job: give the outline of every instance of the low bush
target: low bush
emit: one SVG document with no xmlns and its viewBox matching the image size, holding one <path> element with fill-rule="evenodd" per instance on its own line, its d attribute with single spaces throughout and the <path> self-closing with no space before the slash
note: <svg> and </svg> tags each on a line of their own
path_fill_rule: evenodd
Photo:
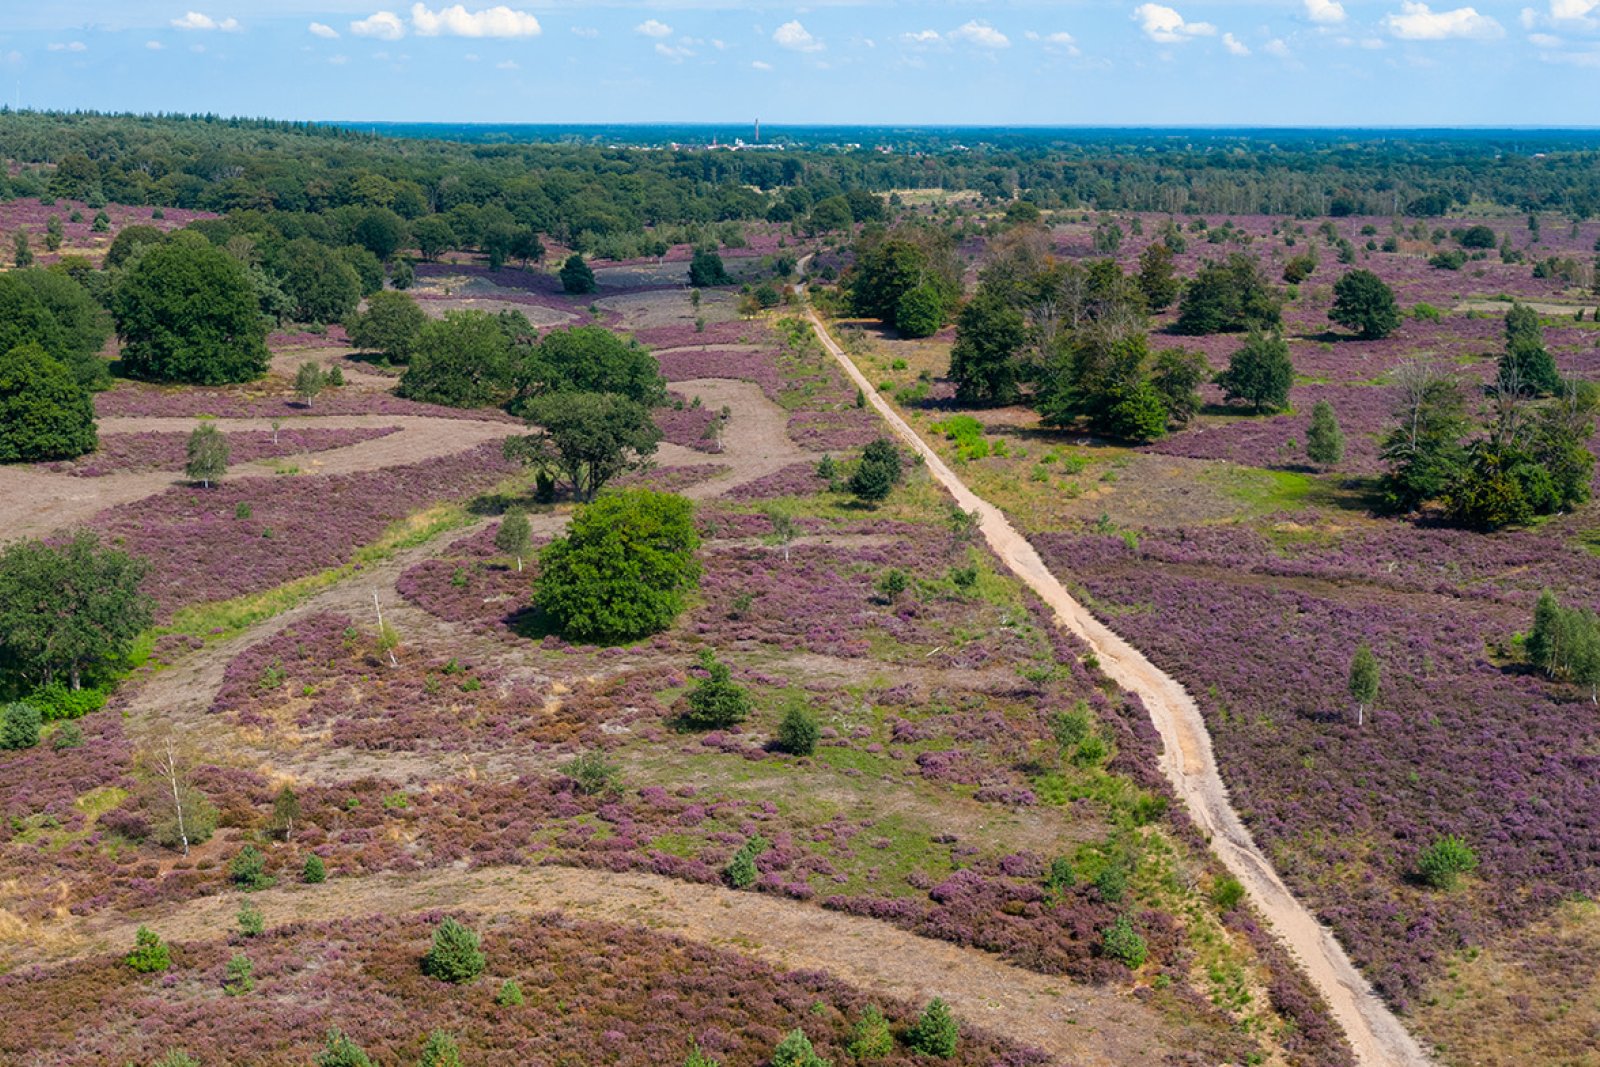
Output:
<svg viewBox="0 0 1600 1067">
<path fill-rule="evenodd" d="M 432 945 L 422 960 L 422 970 L 430 976 L 454 984 L 460 984 L 476 978 L 485 970 L 486 959 L 481 950 L 481 939 L 477 932 L 447 916 L 435 930 Z"/>
</svg>

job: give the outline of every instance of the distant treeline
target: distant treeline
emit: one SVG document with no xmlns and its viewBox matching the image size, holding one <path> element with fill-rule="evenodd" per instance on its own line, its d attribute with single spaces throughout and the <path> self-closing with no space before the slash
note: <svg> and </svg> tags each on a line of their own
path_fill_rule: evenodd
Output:
<svg viewBox="0 0 1600 1067">
<path fill-rule="evenodd" d="M 564 141 L 490 143 L 382 136 L 351 126 L 177 115 L 144 116 L 0 111 L 0 152 L 15 172 L 0 177 L 0 196 L 35 195 L 231 212 L 243 209 L 318 214 L 340 208 L 388 208 L 409 221 L 459 208 L 502 208 L 516 224 L 582 248 L 658 226 L 804 218 L 812 205 L 834 196 L 908 189 L 974 190 L 997 201 L 1020 197 L 1046 209 L 1132 210 L 1210 214 L 1437 216 L 1469 207 L 1556 212 L 1581 219 L 1600 209 L 1600 137 L 1579 132 L 1483 131 L 1086 131 L 880 130 L 876 141 L 894 150 L 799 146 L 782 152 L 637 149 Z M 863 136 L 863 130 L 836 128 L 834 137 Z M 621 133 L 626 127 L 569 128 Z"/>
</svg>

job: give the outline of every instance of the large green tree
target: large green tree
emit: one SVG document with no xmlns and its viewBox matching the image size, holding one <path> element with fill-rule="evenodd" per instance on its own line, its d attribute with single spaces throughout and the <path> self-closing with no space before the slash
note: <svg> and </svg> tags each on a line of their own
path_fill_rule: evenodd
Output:
<svg viewBox="0 0 1600 1067">
<path fill-rule="evenodd" d="M 134 640 L 153 620 L 152 602 L 140 589 L 149 565 L 115 548 L 102 547 L 94 532 L 80 531 L 62 545 L 27 540 L 10 545 L 0 556 L 0 664 L 20 688 L 36 688 L 63 681 L 75 689 L 102 669 L 122 664 L 132 649 Z"/>
<path fill-rule="evenodd" d="M 413 298 L 402 292 L 386 290 L 369 296 L 365 310 L 351 316 L 346 325 L 352 344 L 365 351 L 380 353 L 387 361 L 407 363 L 415 350 L 420 333 L 427 322 L 427 317 Z"/>
<path fill-rule="evenodd" d="M 1442 495 L 1458 475 L 1466 460 L 1462 439 L 1470 425 L 1466 412 L 1465 398 L 1458 379 L 1438 368 L 1423 363 L 1406 363 L 1394 375 L 1399 397 L 1394 410 L 1395 424 L 1384 438 L 1380 454 L 1387 467 L 1380 484 L 1385 505 L 1391 510 L 1408 511 Z"/>
<path fill-rule="evenodd" d="M 1332 322 L 1355 331 L 1364 339 L 1379 339 L 1387 336 L 1400 326 L 1401 315 L 1392 289 L 1373 272 L 1362 269 L 1347 271 L 1334 285 L 1334 302 L 1328 314 Z"/>
<path fill-rule="evenodd" d="M 665 399 L 666 385 L 655 356 L 642 345 L 596 324 L 555 330 L 527 349 L 518 361 L 514 374 L 518 406 L 540 397 L 563 392 L 613 393 L 652 408 Z"/>
<path fill-rule="evenodd" d="M 485 311 L 448 311 L 442 320 L 427 322 L 418 333 L 411 361 L 400 381 L 399 393 L 411 399 L 454 407 L 471 408 L 501 404 L 509 398 L 513 386 L 511 345 L 499 319 Z"/>
<path fill-rule="evenodd" d="M 26 343 L 0 355 L 0 463 L 33 462 L 74 458 L 96 450 L 98 443 L 92 398 L 64 365 L 51 358 L 38 343 Z"/>
<path fill-rule="evenodd" d="M 238 261 L 197 235 L 178 235 L 145 251 L 115 287 L 112 304 L 118 332 L 123 341 L 122 366 L 129 375 L 155 381 L 213 385 L 254 380 L 267 368 L 266 327 L 249 273 Z"/>
<path fill-rule="evenodd" d="M 1250 404 L 1257 413 L 1275 411 L 1287 407 L 1294 371 L 1287 343 L 1280 334 L 1252 332 L 1246 341 L 1230 358 L 1229 365 L 1216 379 L 1228 401 L 1242 400 Z"/>
<path fill-rule="evenodd" d="M 1002 405 L 1017 401 L 1023 370 L 1019 357 L 1026 338 L 1026 326 L 1022 313 L 991 291 L 982 289 L 959 313 L 955 341 L 950 354 L 950 378 L 955 382 L 958 402 L 971 405 Z"/>
<path fill-rule="evenodd" d="M 1246 253 L 1234 253 L 1224 261 L 1207 261 L 1184 290 L 1175 328 L 1179 333 L 1193 335 L 1272 329 L 1281 325 L 1281 297 L 1267 279 L 1257 260 Z"/>
<path fill-rule="evenodd" d="M 85 289 L 62 269 L 19 269 L 0 274 L 0 352 L 35 342 L 54 359 L 67 366 L 79 383 L 90 389 L 102 388 L 109 383 L 109 366 L 99 355 L 111 330 L 108 316 Z"/>
<path fill-rule="evenodd" d="M 845 283 L 853 310 L 858 314 L 877 318 L 889 326 L 899 328 L 898 317 L 903 298 L 911 291 L 926 287 L 937 297 L 941 308 L 954 307 L 960 294 L 961 267 L 955 256 L 953 243 L 946 234 L 924 227 L 906 227 L 888 234 L 875 228 L 858 242 L 855 249 L 856 261 Z"/>
<path fill-rule="evenodd" d="M 684 608 L 685 594 L 697 585 L 701 569 L 695 555 L 700 543 L 693 519 L 693 504 L 682 496 L 635 489 L 609 494 L 577 510 L 566 535 L 553 541 L 542 551 L 535 595 L 539 606 L 562 632 L 579 640 L 625 641 L 667 628 Z"/>
<path fill-rule="evenodd" d="M 356 271 L 331 249 L 313 240 L 302 238 L 289 243 L 280 264 L 280 286 L 295 304 L 295 316 L 298 321 L 309 323 L 332 323 L 341 321 L 355 309 L 362 295 L 362 282 Z"/>
<path fill-rule="evenodd" d="M 642 468 L 664 436 L 645 406 L 627 397 L 609 393 L 573 392 L 550 395 L 529 401 L 522 409 L 530 423 L 537 427 L 534 434 L 507 440 L 505 453 L 537 469 L 543 474 L 566 484 L 580 502 L 591 500 L 601 488 L 621 474 Z"/>
<path fill-rule="evenodd" d="M 1560 389 L 1560 375 L 1553 358 L 1545 346 L 1542 328 L 1537 312 L 1527 305 L 1516 302 L 1507 313 L 1505 321 L 1506 348 L 1498 367 L 1498 383 L 1501 389 L 1533 395 L 1552 395 Z"/>
</svg>

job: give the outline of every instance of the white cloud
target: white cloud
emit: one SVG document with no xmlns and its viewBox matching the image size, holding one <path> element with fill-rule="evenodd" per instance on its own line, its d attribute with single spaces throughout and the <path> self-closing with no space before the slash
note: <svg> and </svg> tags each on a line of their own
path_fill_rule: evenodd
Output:
<svg viewBox="0 0 1600 1067">
<path fill-rule="evenodd" d="M 154 40 L 148 40 L 145 45 L 145 49 L 152 51 L 163 51 L 165 46 L 160 41 Z"/>
<path fill-rule="evenodd" d="M 938 31 L 930 29 L 900 34 L 900 40 L 904 43 L 910 45 L 927 45 L 939 43 L 943 40 L 942 36 Z"/>
<path fill-rule="evenodd" d="M 512 71 L 521 69 L 519 64 L 514 60 L 507 59 L 496 64 L 496 69 Z"/>
<path fill-rule="evenodd" d="M 1251 49 L 1229 32 L 1222 35 L 1222 43 L 1229 53 L 1235 56 L 1243 57 L 1251 54 Z"/>
<path fill-rule="evenodd" d="M 772 38 L 775 43 L 788 50 L 800 52 L 818 52 L 824 49 L 823 43 L 812 35 L 798 20 L 793 20 L 778 27 Z"/>
<path fill-rule="evenodd" d="M 978 20 L 971 20 L 952 32 L 950 36 L 954 39 L 964 40 L 975 46 L 990 49 L 1000 49 L 1009 47 L 1010 41 L 1006 36 L 986 22 Z"/>
<path fill-rule="evenodd" d="M 771 64 L 761 60 L 756 60 L 751 63 L 751 67 L 756 70 L 767 72 L 775 69 Z"/>
<path fill-rule="evenodd" d="M 412 26 L 419 36 L 439 36 L 444 35 L 474 38 L 505 38 L 538 36 L 542 27 L 532 14 L 501 5 L 470 12 L 460 3 L 433 12 L 424 3 L 414 3 L 411 9 Z"/>
<path fill-rule="evenodd" d="M 1505 33 L 1501 24 L 1491 17 L 1479 13 L 1471 6 L 1445 11 L 1433 12 L 1426 3 L 1402 0 L 1400 12 L 1386 15 L 1383 22 L 1393 37 L 1409 40 L 1438 40 L 1456 38 L 1481 40 L 1499 38 Z"/>
<path fill-rule="evenodd" d="M 1524 8 L 1521 13 L 1522 26 L 1530 29 L 1543 22 L 1559 28 L 1592 30 L 1600 28 L 1600 0 L 1549 0 L 1548 15 L 1544 16 L 1532 8 Z"/>
<path fill-rule="evenodd" d="M 342 54 L 336 54 L 329 57 L 327 61 L 330 65 L 339 66 L 346 65 L 349 61 L 349 57 Z"/>
<path fill-rule="evenodd" d="M 47 49 L 52 52 L 64 52 L 81 53 L 87 51 L 87 45 L 80 41 L 74 41 L 66 43 L 54 42 L 47 45 Z"/>
<path fill-rule="evenodd" d="M 1202 22 L 1189 23 L 1173 8 L 1158 4 L 1146 2 L 1135 8 L 1132 17 L 1139 22 L 1142 30 L 1152 40 L 1165 44 L 1181 43 L 1198 36 L 1212 36 L 1216 34 L 1216 26 Z"/>
<path fill-rule="evenodd" d="M 231 17 L 218 20 L 200 12 L 188 11 L 182 17 L 171 20 L 171 25 L 179 30 L 198 31 L 212 31 L 235 32 L 242 28 L 236 19 Z"/>
<path fill-rule="evenodd" d="M 308 28 L 309 32 L 314 36 L 325 39 L 336 39 L 340 37 L 339 32 L 331 26 L 318 22 L 311 22 Z"/>
<path fill-rule="evenodd" d="M 657 38 L 664 38 L 670 36 L 673 32 L 672 27 L 658 20 L 651 18 L 634 27 L 635 32 L 648 37 Z"/>
<path fill-rule="evenodd" d="M 351 22 L 349 28 L 357 36 L 370 37 L 382 40 L 398 40 L 406 34 L 405 22 L 395 13 L 388 11 L 378 11 L 367 18 Z"/>
<path fill-rule="evenodd" d="M 1529 34 L 1528 40 L 1533 44 L 1543 49 L 1553 49 L 1563 47 L 1564 41 L 1559 37 L 1542 33 Z"/>
<path fill-rule="evenodd" d="M 690 48 L 680 44 L 670 44 L 666 42 L 658 42 L 653 46 L 656 53 L 673 62 L 680 62 L 695 55 L 694 51 Z"/>
<path fill-rule="evenodd" d="M 1286 43 L 1280 38 L 1275 38 L 1263 45 L 1263 51 L 1279 59 L 1290 59 L 1292 54 Z"/>
<path fill-rule="evenodd" d="M 1070 56 L 1076 57 L 1082 55 L 1072 34 L 1063 31 L 1059 31 L 1042 34 L 1032 30 L 1026 31 L 1025 36 L 1027 40 L 1042 44 L 1046 50 L 1054 52 L 1063 52 Z"/>
<path fill-rule="evenodd" d="M 1313 22 L 1324 25 L 1337 25 L 1343 23 L 1346 19 L 1346 12 L 1339 0 L 1304 0 L 1304 5 L 1307 17 Z"/>
<path fill-rule="evenodd" d="M 574 35 L 584 39 L 594 39 L 600 37 L 600 32 L 596 27 L 582 26 L 572 26 L 571 31 Z"/>
</svg>

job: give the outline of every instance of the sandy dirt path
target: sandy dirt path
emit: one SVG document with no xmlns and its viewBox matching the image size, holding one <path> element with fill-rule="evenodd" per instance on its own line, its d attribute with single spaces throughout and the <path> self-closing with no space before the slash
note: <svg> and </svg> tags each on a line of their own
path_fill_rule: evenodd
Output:
<svg viewBox="0 0 1600 1067">
<path fill-rule="evenodd" d="M 1432 1060 L 1356 969 L 1332 933 L 1294 897 L 1250 835 L 1231 804 L 1214 758 L 1210 737 L 1199 708 L 1184 688 L 1079 604 L 1049 570 L 1033 546 L 1008 521 L 1001 510 L 974 494 L 883 398 L 831 336 L 814 309 L 808 313 L 818 337 L 899 436 L 923 458 L 931 475 L 950 492 L 961 508 L 980 514 L 982 533 L 997 555 L 1051 607 L 1060 623 L 1093 647 L 1103 671 L 1123 688 L 1140 696 L 1163 740 L 1162 770 L 1221 860 L 1245 886 L 1253 902 L 1323 995 L 1345 1032 L 1360 1063 L 1371 1065 L 1424 1065 Z"/>
<path fill-rule="evenodd" d="M 579 917 L 631 924 L 739 951 L 786 969 L 821 970 L 860 988 L 917 1002 L 940 995 L 964 1020 L 1053 1054 L 1064 1065 L 1160 1065 L 1176 1039 L 1168 1023 L 1132 997 L 1023 970 L 989 954 L 914 935 L 887 924 L 766 895 L 687 883 L 651 874 L 554 867 L 495 867 L 372 875 L 311 886 L 293 884 L 249 894 L 229 894 L 150 909 L 89 930 L 81 951 L 125 951 L 141 922 L 172 941 L 213 940 L 237 931 L 237 910 L 246 899 L 260 909 L 268 926 L 378 914 L 396 915 L 437 910 L 462 910 L 484 915 L 510 915 L 558 911 Z"/>
<path fill-rule="evenodd" d="M 284 421 L 284 429 L 400 427 L 399 432 L 340 448 L 275 458 L 272 463 L 241 463 L 229 468 L 229 480 L 276 476 L 275 467 L 298 467 L 304 475 L 357 473 L 398 466 L 458 453 L 517 432 L 517 427 L 508 423 L 419 416 L 364 415 L 310 416 Z M 21 465 L 0 465 L 0 543 L 15 539 L 44 536 L 56 530 L 85 523 L 102 510 L 149 497 L 184 482 L 182 474 L 169 471 L 134 471 L 87 478 Z M 202 420 L 188 417 L 117 417 L 100 420 L 101 434 L 145 432 L 189 432 Z M 223 431 L 272 430 L 270 418 L 207 419 Z"/>
</svg>

